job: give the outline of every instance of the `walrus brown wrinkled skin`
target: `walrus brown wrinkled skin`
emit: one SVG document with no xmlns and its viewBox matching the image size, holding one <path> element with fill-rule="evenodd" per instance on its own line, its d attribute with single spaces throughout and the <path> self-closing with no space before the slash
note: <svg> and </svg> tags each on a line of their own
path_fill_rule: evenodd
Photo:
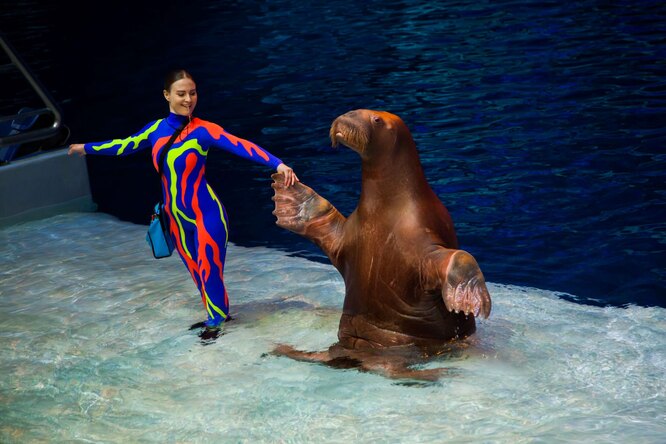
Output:
<svg viewBox="0 0 666 444">
<path fill-rule="evenodd" d="M 459 249 L 453 223 L 447 210 L 426 181 L 410 131 L 398 116 L 383 111 L 355 110 L 338 117 L 330 128 L 332 145 L 342 144 L 358 152 L 362 161 L 362 189 L 357 208 L 347 219 L 326 200 L 302 183 L 286 188 L 282 174 L 273 174 L 274 202 L 277 225 L 308 238 L 321 248 L 344 278 L 346 291 L 338 335 L 339 342 L 324 352 L 303 352 L 286 345 L 278 346 L 273 353 L 309 362 L 320 362 L 333 366 L 345 358 L 359 364 L 358 369 L 378 372 L 390 377 L 433 379 L 438 373 L 432 370 L 412 370 L 405 362 L 381 360 L 377 353 L 388 348 L 444 349 L 449 341 L 475 333 L 475 316 L 489 317 L 491 301 L 483 275 L 475 259 L 468 253 Z"/>
</svg>

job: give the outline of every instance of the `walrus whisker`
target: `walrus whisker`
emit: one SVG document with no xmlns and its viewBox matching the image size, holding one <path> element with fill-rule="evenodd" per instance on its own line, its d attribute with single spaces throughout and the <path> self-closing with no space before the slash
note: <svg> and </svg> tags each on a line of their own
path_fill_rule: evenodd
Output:
<svg viewBox="0 0 666 444">
<path fill-rule="evenodd" d="M 359 130 L 359 129 L 355 127 L 351 129 L 349 136 L 350 143 L 362 151 L 366 148 L 369 142 L 369 138 L 365 132 Z"/>
<path fill-rule="evenodd" d="M 334 148 L 338 148 L 339 144 L 338 138 L 338 134 L 342 134 L 340 132 L 339 133 L 333 124 L 330 129 L 329 135 L 331 140 L 331 146 Z"/>
<path fill-rule="evenodd" d="M 353 149 L 363 152 L 367 146 L 370 140 L 366 132 L 356 127 L 337 122 L 330 128 L 330 136 L 332 143 L 332 147 L 337 148 L 340 143 Z"/>
</svg>

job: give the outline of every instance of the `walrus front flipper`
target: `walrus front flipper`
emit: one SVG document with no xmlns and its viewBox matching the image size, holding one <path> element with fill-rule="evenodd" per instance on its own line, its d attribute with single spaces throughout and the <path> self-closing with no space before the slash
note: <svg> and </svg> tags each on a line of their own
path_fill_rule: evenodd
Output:
<svg viewBox="0 0 666 444">
<path fill-rule="evenodd" d="M 346 219 L 330 202 L 320 196 L 309 187 L 299 182 L 290 187 L 285 186 L 283 173 L 276 173 L 271 176 L 274 181 L 272 185 L 275 194 L 272 199 L 275 203 L 275 209 L 273 213 L 277 218 L 277 225 L 307 238 L 312 241 L 322 249 L 332 261 L 333 265 L 337 267 L 337 253 L 339 249 L 343 225 Z"/>
<path fill-rule="evenodd" d="M 474 257 L 463 250 L 455 250 L 439 247 L 434 251 L 428 254 L 424 263 L 424 278 L 425 288 L 429 290 L 436 289 L 440 290 L 447 309 L 452 312 L 461 312 L 487 318 L 491 310 L 491 299 L 485 283 L 484 277 Z"/>
</svg>

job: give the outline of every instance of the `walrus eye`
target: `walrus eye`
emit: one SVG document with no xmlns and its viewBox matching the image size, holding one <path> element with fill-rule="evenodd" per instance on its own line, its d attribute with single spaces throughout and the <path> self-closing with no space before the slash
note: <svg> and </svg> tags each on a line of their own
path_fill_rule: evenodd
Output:
<svg viewBox="0 0 666 444">
<path fill-rule="evenodd" d="M 373 123 L 376 124 L 381 124 L 382 122 L 381 118 L 377 116 L 373 116 L 372 119 Z"/>
</svg>

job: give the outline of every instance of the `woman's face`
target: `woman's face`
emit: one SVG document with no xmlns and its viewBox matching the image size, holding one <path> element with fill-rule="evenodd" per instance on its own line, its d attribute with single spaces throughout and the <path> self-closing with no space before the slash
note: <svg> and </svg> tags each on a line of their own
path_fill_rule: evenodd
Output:
<svg viewBox="0 0 666 444">
<path fill-rule="evenodd" d="M 164 90 L 164 95 L 169 104 L 170 111 L 179 115 L 188 116 L 192 114 L 197 102 L 197 94 L 195 82 L 192 79 L 184 78 L 177 81 L 172 84 L 169 91 Z"/>
</svg>

